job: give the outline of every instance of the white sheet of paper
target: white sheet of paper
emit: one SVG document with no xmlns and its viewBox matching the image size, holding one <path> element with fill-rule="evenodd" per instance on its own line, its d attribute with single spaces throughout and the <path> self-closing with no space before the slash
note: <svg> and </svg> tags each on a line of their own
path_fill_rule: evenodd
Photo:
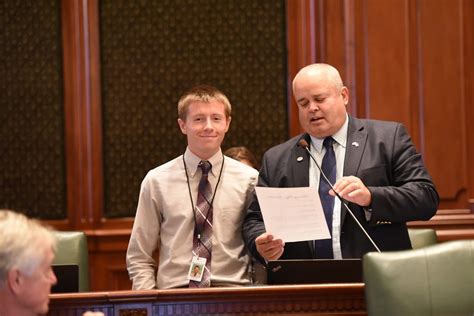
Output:
<svg viewBox="0 0 474 316">
<path fill-rule="evenodd" d="M 266 231 L 281 239 L 285 242 L 291 242 L 324 239 L 330 238 L 330 234 L 317 190 L 309 187 L 275 188 L 265 187 L 255 187 L 264 221 Z"/>
</svg>

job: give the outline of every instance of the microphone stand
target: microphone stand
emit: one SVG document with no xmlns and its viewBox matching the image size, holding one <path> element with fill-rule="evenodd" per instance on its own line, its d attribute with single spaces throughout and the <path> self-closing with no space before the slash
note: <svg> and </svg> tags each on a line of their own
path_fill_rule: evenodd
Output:
<svg viewBox="0 0 474 316">
<path fill-rule="evenodd" d="M 368 239 L 374 247 L 379 253 L 381 252 L 377 245 L 369 235 L 367 232 L 353 213 L 347 204 L 334 189 L 333 186 L 329 180 L 326 176 L 322 169 L 319 165 L 314 157 L 311 153 L 309 149 L 309 145 L 306 140 L 302 139 L 301 139 L 298 144 L 299 146 L 304 148 L 308 153 L 316 165 L 320 172 L 320 173 L 325 181 L 327 183 L 345 208 L 364 233 Z"/>
</svg>

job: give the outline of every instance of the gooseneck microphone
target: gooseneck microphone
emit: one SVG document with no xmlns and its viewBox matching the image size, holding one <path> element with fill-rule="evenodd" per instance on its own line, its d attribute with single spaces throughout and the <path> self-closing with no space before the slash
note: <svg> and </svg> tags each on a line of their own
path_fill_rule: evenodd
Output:
<svg viewBox="0 0 474 316">
<path fill-rule="evenodd" d="M 334 190 L 333 186 L 314 157 L 311 153 L 309 149 L 309 145 L 307 141 L 304 139 L 300 139 L 298 143 L 298 145 L 306 150 L 316 165 L 325 181 L 329 186 L 341 203 L 352 217 L 366 236 L 371 243 L 378 252 L 381 252 L 377 245 L 369 235 L 367 232 L 353 213 L 349 207 L 344 199 L 342 199 L 340 195 Z"/>
</svg>

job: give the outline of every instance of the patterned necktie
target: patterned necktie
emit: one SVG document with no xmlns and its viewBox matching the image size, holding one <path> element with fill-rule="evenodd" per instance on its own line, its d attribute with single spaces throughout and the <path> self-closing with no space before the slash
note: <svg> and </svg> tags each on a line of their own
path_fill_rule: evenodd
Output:
<svg viewBox="0 0 474 316">
<path fill-rule="evenodd" d="M 332 225 L 334 202 L 334 196 L 329 195 L 330 187 L 322 175 L 320 175 L 319 190 L 319 194 L 329 231 L 332 237 Z M 324 139 L 323 145 L 326 149 L 326 152 L 323 158 L 321 168 L 331 184 L 334 184 L 336 179 L 336 161 L 333 146 L 333 137 L 328 137 Z M 315 241 L 315 252 L 317 258 L 326 259 L 333 259 L 332 238 L 328 239 L 318 240 Z"/>
<path fill-rule="evenodd" d="M 208 161 L 202 161 L 198 164 L 202 171 L 202 176 L 198 188 L 198 195 L 195 210 L 195 225 L 193 243 L 193 256 L 197 256 L 206 259 L 206 265 L 205 265 L 202 277 L 201 282 L 194 281 L 190 281 L 189 287 L 210 287 L 211 283 L 210 272 L 211 266 L 212 244 L 212 221 L 213 215 L 211 202 L 212 196 L 212 189 L 208 179 L 208 174 L 212 167 L 211 163 Z"/>
</svg>

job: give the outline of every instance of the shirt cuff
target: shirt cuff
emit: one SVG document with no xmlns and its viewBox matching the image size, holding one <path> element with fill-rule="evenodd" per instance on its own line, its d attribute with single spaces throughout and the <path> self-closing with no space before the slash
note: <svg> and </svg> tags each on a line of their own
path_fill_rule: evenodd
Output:
<svg viewBox="0 0 474 316">
<path fill-rule="evenodd" d="M 362 208 L 364 209 L 365 217 L 365 218 L 368 223 L 371 219 L 372 215 L 372 208 Z"/>
</svg>

